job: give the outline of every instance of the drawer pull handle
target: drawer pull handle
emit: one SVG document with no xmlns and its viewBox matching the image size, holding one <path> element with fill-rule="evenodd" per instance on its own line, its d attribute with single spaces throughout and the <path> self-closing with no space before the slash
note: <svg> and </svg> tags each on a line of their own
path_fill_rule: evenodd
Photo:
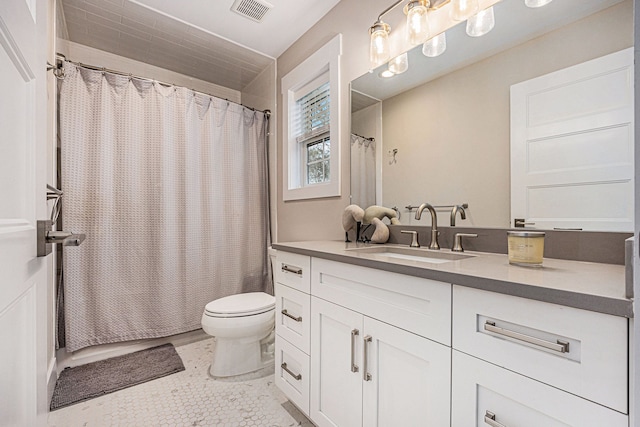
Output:
<svg viewBox="0 0 640 427">
<path fill-rule="evenodd" d="M 359 330 L 354 328 L 351 332 L 351 372 L 357 373 L 359 371 L 359 367 L 355 364 L 355 342 L 356 338 L 359 334 Z"/>
<path fill-rule="evenodd" d="M 559 340 L 555 343 L 520 333 L 499 327 L 495 326 L 495 322 L 486 321 L 484 327 L 485 330 L 491 332 L 542 347 L 548 349 L 562 353 L 569 353 L 569 343 L 564 341 Z"/>
<path fill-rule="evenodd" d="M 302 268 L 291 266 L 283 263 L 282 266 L 281 270 L 284 272 L 287 272 L 292 273 L 297 275 L 302 276 Z"/>
<path fill-rule="evenodd" d="M 372 336 L 368 335 L 364 337 L 364 341 L 363 368 L 363 377 L 364 381 L 371 381 L 372 377 L 370 373 L 368 373 L 368 348 L 367 344 L 371 342 L 372 342 Z"/>
<path fill-rule="evenodd" d="M 506 427 L 505 425 L 500 423 L 496 421 L 496 415 L 493 413 L 487 410 L 484 417 L 484 422 L 489 425 L 493 427 Z"/>
<path fill-rule="evenodd" d="M 292 319 L 297 322 L 302 322 L 302 317 L 298 316 L 298 317 L 292 315 L 288 313 L 287 309 L 284 309 L 280 312 L 284 315 Z"/>
<path fill-rule="evenodd" d="M 295 379 L 295 380 L 299 381 L 302 379 L 302 375 L 293 373 L 292 371 L 288 369 L 286 361 L 281 364 L 281 368 Z"/>
</svg>

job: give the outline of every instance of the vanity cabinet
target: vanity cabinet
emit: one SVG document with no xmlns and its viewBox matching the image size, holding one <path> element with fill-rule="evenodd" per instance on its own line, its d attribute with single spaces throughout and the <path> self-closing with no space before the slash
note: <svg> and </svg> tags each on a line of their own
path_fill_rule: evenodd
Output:
<svg viewBox="0 0 640 427">
<path fill-rule="evenodd" d="M 275 381 L 277 385 L 298 408 L 308 416 L 309 412 L 310 358 L 310 274 L 310 257 L 286 252 L 278 251 L 274 268 L 276 308 L 275 315 L 275 329 L 276 333 L 275 352 Z"/>
<path fill-rule="evenodd" d="M 627 360 L 627 322 L 625 318 L 460 286 L 453 286 L 453 345 L 455 349 L 552 386 L 624 413 L 628 413 L 627 390 L 628 377 Z"/>
<path fill-rule="evenodd" d="M 453 350 L 452 369 L 452 427 L 486 426 L 497 427 L 604 427 L 628 427 L 628 417 L 625 415 L 571 394 L 455 350 Z"/>
<path fill-rule="evenodd" d="M 449 425 L 450 392 L 450 348 L 333 303 L 312 296 L 311 389 L 311 418 L 318 426 L 442 426 Z"/>
<path fill-rule="evenodd" d="M 276 384 L 317 426 L 453 426 L 527 427 L 532 426 L 629 427 L 628 386 L 628 318 L 519 297 L 316 257 L 306 257 L 279 251 L 276 275 L 276 351 Z"/>
</svg>

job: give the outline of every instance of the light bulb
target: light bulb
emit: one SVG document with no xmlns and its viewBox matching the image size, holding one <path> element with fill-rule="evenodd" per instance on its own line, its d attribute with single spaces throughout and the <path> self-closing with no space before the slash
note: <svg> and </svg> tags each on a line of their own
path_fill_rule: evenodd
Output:
<svg viewBox="0 0 640 427">
<path fill-rule="evenodd" d="M 479 11 L 479 5 L 478 0 L 452 0 L 451 17 L 453 20 L 460 21 L 464 20 L 475 14 Z"/>
<path fill-rule="evenodd" d="M 372 68 L 374 68 L 388 61 L 390 56 L 388 35 L 389 35 L 390 28 L 388 24 L 381 22 L 376 22 L 370 29 L 370 60 Z"/>
<path fill-rule="evenodd" d="M 534 8 L 541 7 L 546 5 L 552 1 L 553 0 L 525 0 L 525 4 L 527 7 Z"/>
<path fill-rule="evenodd" d="M 407 53 L 403 53 L 390 61 L 388 65 L 388 70 L 395 74 L 400 74 L 405 72 L 408 68 L 408 57 Z"/>
<path fill-rule="evenodd" d="M 427 41 L 423 45 L 422 53 L 428 57 L 436 57 L 442 54 L 446 49 L 446 35 L 444 32 Z"/>
<path fill-rule="evenodd" d="M 406 8 L 407 22 L 407 39 L 411 45 L 416 45 L 422 43 L 429 38 L 429 33 L 428 10 L 424 2 L 418 1 L 410 1 Z"/>
<path fill-rule="evenodd" d="M 486 34 L 494 28 L 495 24 L 495 20 L 494 16 L 493 7 L 490 7 L 486 9 L 467 19 L 466 32 L 469 36 L 478 37 L 482 36 Z"/>
<path fill-rule="evenodd" d="M 395 75 L 391 70 L 387 69 L 381 72 L 380 72 L 379 76 L 385 78 L 389 78 L 394 76 Z"/>
</svg>

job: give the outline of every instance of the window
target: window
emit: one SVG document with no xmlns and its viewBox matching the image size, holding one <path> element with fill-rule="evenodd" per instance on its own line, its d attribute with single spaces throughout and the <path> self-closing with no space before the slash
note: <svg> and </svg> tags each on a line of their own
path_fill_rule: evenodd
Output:
<svg viewBox="0 0 640 427">
<path fill-rule="evenodd" d="M 331 156 L 330 133 L 330 90 L 327 73 L 323 75 L 296 93 L 296 102 L 294 120 L 294 125 L 296 140 L 304 154 L 304 162 L 300 165 L 305 168 L 302 173 L 304 186 L 330 182 L 330 162 Z"/>
<path fill-rule="evenodd" d="M 321 197 L 340 196 L 340 171 L 338 138 L 340 134 L 339 111 L 339 61 L 341 36 L 339 35 L 293 70 L 282 79 L 284 133 L 283 168 L 284 166 L 283 195 L 284 201 Z"/>
</svg>

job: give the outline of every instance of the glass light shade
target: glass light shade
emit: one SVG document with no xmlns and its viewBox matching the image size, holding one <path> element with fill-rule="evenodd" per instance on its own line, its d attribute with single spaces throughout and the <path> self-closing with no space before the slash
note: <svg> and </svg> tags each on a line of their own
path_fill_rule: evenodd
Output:
<svg viewBox="0 0 640 427">
<path fill-rule="evenodd" d="M 395 75 L 391 70 L 387 69 L 378 74 L 380 77 L 387 78 L 393 77 Z"/>
<path fill-rule="evenodd" d="M 471 17 L 467 20 L 466 33 L 470 36 L 474 37 L 478 37 L 482 36 L 486 34 L 493 29 L 495 25 L 493 6 L 482 11 Z"/>
<path fill-rule="evenodd" d="M 552 1 L 553 0 L 525 0 L 525 4 L 527 7 L 534 8 L 541 7 L 546 5 Z"/>
<path fill-rule="evenodd" d="M 446 35 L 444 32 L 427 41 L 423 45 L 422 53 L 428 57 L 436 57 L 442 54 L 446 49 Z"/>
<path fill-rule="evenodd" d="M 388 61 L 390 56 L 389 40 L 388 36 L 389 32 L 384 26 L 376 25 L 371 29 L 370 48 L 370 60 L 372 68 L 374 68 Z"/>
<path fill-rule="evenodd" d="M 464 20 L 478 13 L 479 9 L 479 4 L 478 0 L 451 0 L 451 17 L 453 20 L 460 21 Z"/>
<path fill-rule="evenodd" d="M 426 6 L 417 2 L 411 2 L 417 5 L 410 5 L 407 11 L 407 39 L 411 45 L 416 45 L 422 43 L 429 38 L 429 32 L 428 11 Z"/>
<path fill-rule="evenodd" d="M 408 68 L 408 57 L 407 53 L 403 53 L 390 61 L 388 65 L 388 69 L 395 74 L 400 74 L 405 72 Z"/>
</svg>

